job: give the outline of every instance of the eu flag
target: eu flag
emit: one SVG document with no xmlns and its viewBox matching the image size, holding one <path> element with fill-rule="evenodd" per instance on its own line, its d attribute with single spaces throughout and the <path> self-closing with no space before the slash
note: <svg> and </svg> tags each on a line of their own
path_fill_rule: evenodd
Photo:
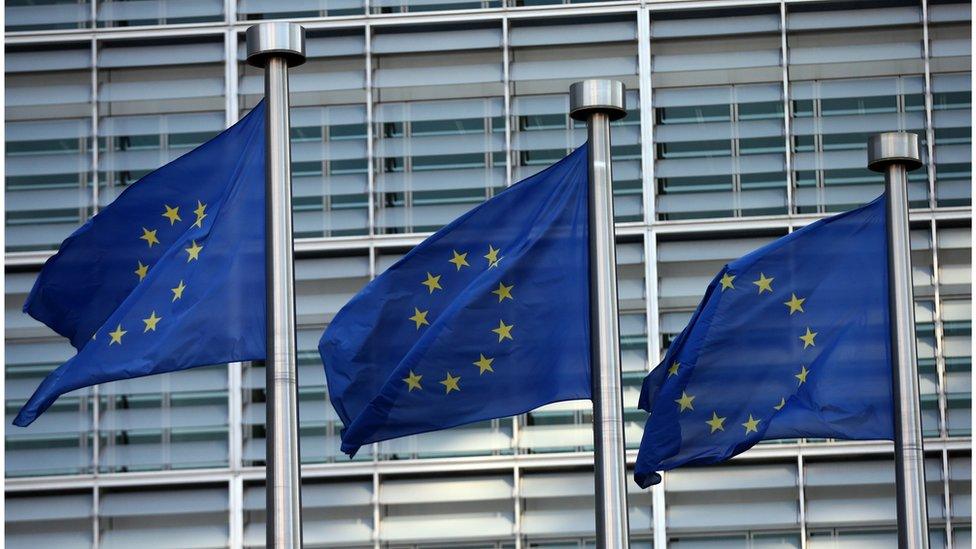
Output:
<svg viewBox="0 0 976 549">
<path fill-rule="evenodd" d="M 364 288 L 335 317 L 319 343 L 333 405 L 344 424 L 341 450 L 351 455 L 368 443 L 525 412 L 553 401 L 590 398 L 588 276 L 587 149 L 585 145 L 551 167 L 507 189 L 438 231 Z"/>
<path fill-rule="evenodd" d="M 140 179 L 62 243 L 58 252 L 46 262 L 25 304 L 24 311 L 67 338 L 79 352 L 47 376 L 14 420 L 15 425 L 28 426 L 64 393 L 89 385 L 229 361 L 265 359 L 264 195 L 265 119 L 263 101 L 237 124 L 182 157 Z"/>
<path fill-rule="evenodd" d="M 739 454 L 762 440 L 790 438 L 893 439 L 885 201 L 882 196 L 866 206 L 814 223 L 726 265 L 713 279 L 686 329 L 673 341 L 663 361 L 644 380 L 639 406 L 649 412 L 636 464 L 635 481 L 643 487 L 660 482 L 659 472 L 684 465 L 717 463 Z"/>
</svg>

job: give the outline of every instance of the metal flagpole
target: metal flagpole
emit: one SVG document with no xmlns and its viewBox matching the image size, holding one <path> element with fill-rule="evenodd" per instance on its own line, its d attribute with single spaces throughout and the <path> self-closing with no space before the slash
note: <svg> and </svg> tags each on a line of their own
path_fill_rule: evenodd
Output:
<svg viewBox="0 0 976 549">
<path fill-rule="evenodd" d="M 889 298 L 895 429 L 895 452 L 898 530 L 899 547 L 903 549 L 928 549 L 928 533 L 924 470 L 924 458 L 920 418 L 912 278 L 909 235 L 907 172 L 921 167 L 918 138 L 915 133 L 889 132 L 870 136 L 868 143 L 868 168 L 885 174 L 887 199 Z"/>
<path fill-rule="evenodd" d="M 267 498 L 266 540 L 268 549 L 300 548 L 302 544 L 296 353 L 291 190 L 288 68 L 305 62 L 305 29 L 299 25 L 282 22 L 256 24 L 246 30 L 247 63 L 265 69 L 266 131 L 266 260 L 267 352 L 266 364 L 267 418 L 266 490 Z"/>
<path fill-rule="evenodd" d="M 574 119 L 587 121 L 589 152 L 589 246 L 590 258 L 589 275 L 592 388 L 594 423 L 596 494 L 596 546 L 606 549 L 625 549 L 629 547 L 628 513 L 623 428 L 623 417 L 617 300 L 616 269 L 610 140 L 610 121 L 625 117 L 625 89 L 622 82 L 607 80 L 587 80 L 570 85 L 570 114 Z"/>
</svg>

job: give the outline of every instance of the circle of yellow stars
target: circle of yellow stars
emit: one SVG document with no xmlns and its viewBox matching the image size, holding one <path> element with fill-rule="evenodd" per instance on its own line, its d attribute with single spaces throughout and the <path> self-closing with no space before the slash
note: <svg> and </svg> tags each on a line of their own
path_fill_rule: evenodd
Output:
<svg viewBox="0 0 976 549">
<path fill-rule="evenodd" d="M 510 324 L 500 317 L 497 326 L 490 331 L 498 337 L 496 343 L 500 344 L 508 340 L 514 341 L 513 331 L 515 327 L 514 323 Z M 456 375 L 450 371 L 445 371 L 445 378 L 437 382 L 443 386 L 445 395 L 462 390 L 461 381 L 461 374 Z M 427 271 L 425 279 L 419 283 L 426 288 L 428 296 L 444 289 L 442 285 L 442 274 Z M 513 292 L 515 284 L 499 281 L 498 287 L 490 292 L 497 297 L 497 303 L 501 304 L 507 300 L 515 301 L 516 297 Z M 456 273 L 465 268 L 471 268 L 468 258 L 470 252 L 451 249 L 451 257 L 447 261 L 453 266 Z M 423 310 L 414 305 L 413 315 L 406 318 L 412 322 L 417 331 L 432 324 L 428 317 L 430 309 Z M 478 368 L 478 376 L 494 372 L 495 358 L 479 352 L 478 359 L 470 363 Z M 496 268 L 504 257 L 501 249 L 488 244 L 487 252 L 482 256 L 486 261 L 485 268 L 489 269 Z M 422 381 L 423 376 L 409 369 L 408 376 L 402 379 L 407 392 L 423 391 Z"/>
<path fill-rule="evenodd" d="M 757 288 L 757 295 L 761 296 L 765 293 L 772 294 L 775 277 L 769 276 L 764 272 L 760 272 L 758 278 L 751 283 Z M 787 307 L 790 318 L 797 313 L 805 313 L 804 304 L 807 298 L 799 296 L 791 291 L 789 300 L 782 303 Z M 703 421 L 708 426 L 710 435 L 725 430 L 725 423 L 728 417 L 718 415 L 717 410 L 712 410 L 710 419 Z M 680 398 L 674 400 L 680 414 L 686 411 L 695 411 L 694 404 L 696 396 L 683 391 Z M 737 275 L 725 270 L 719 278 L 718 282 L 721 292 L 737 290 L 735 283 Z M 759 427 L 763 420 L 750 413 L 747 420 L 740 424 L 747 436 L 751 433 L 759 433 Z M 816 338 L 819 334 L 806 325 L 805 333 L 799 336 L 804 350 L 816 346 Z M 806 383 L 808 376 L 811 372 L 805 365 L 801 365 L 799 371 L 792 376 L 797 380 L 797 388 Z M 682 364 L 678 361 L 673 361 L 667 370 L 666 379 L 680 375 Z M 783 409 L 787 403 L 786 397 L 781 397 L 778 403 L 771 407 L 777 412 Z"/>
<path fill-rule="evenodd" d="M 171 227 L 182 221 L 179 205 L 163 204 L 163 212 L 159 215 L 166 219 Z M 141 226 L 142 235 L 137 238 L 146 242 L 148 248 L 161 244 L 158 234 L 159 229 Z M 163 317 L 157 315 L 156 311 L 152 310 L 148 317 L 141 319 L 145 326 L 142 333 L 155 332 Z M 208 216 L 207 205 L 198 199 L 197 204 L 193 211 L 195 218 L 192 226 L 202 228 L 203 220 Z M 109 333 L 109 346 L 123 344 L 123 337 L 130 332 L 124 329 L 122 323 L 117 323 L 116 328 Z M 205 246 L 192 239 L 190 247 L 184 248 L 187 263 L 195 260 L 199 260 L 200 254 Z M 133 272 L 141 283 L 148 276 L 151 265 L 138 259 L 136 267 Z M 182 299 L 187 287 L 185 281 L 181 279 L 177 285 L 169 290 L 173 293 L 172 303 Z M 94 334 L 91 339 L 97 339 Z"/>
</svg>

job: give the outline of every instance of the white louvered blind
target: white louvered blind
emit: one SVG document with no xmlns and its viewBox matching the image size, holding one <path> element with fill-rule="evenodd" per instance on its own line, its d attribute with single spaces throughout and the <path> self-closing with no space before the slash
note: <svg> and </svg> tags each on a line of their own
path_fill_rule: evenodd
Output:
<svg viewBox="0 0 976 549">
<path fill-rule="evenodd" d="M 98 27 L 114 27 L 144 25 L 183 24 L 216 21 L 223 19 L 223 0 L 97 0 L 98 4 L 96 22 Z"/>
<path fill-rule="evenodd" d="M 368 282 L 369 268 L 369 256 L 350 256 L 301 259 L 296 262 L 296 288 L 299 398 L 302 462 L 307 463 L 348 459 L 341 453 L 339 434 L 342 425 L 328 399 L 324 370 L 318 350 L 318 343 L 325 328 L 337 311 Z M 266 449 L 265 426 L 266 416 L 265 367 L 253 364 L 243 369 L 243 407 L 244 441 L 243 458 L 247 465 L 264 463 Z M 371 446 L 366 446 L 357 454 L 356 459 L 372 459 Z"/>
<path fill-rule="evenodd" d="M 933 110 L 933 123 L 935 139 L 936 200 L 937 206 L 967 206 L 971 204 L 972 156 L 971 148 L 972 136 L 972 110 L 970 72 L 932 75 Z"/>
<path fill-rule="evenodd" d="M 364 10 L 364 0 L 237 0 L 237 15 L 239 20 L 259 20 L 269 17 L 287 17 L 291 18 L 352 15 L 362 14 Z"/>
<path fill-rule="evenodd" d="M 302 521 L 304 545 L 310 547 L 354 546 L 371 545 L 373 529 L 373 485 L 370 479 L 351 479 L 341 482 L 325 482 L 306 479 L 302 483 Z M 245 486 L 244 495 L 244 548 L 264 547 L 266 539 L 266 491 L 263 485 Z"/>
<path fill-rule="evenodd" d="M 793 136 L 794 162 L 797 190 L 795 198 L 797 211 L 804 213 L 847 210 L 870 201 L 882 192 L 883 177 L 867 169 L 866 145 L 869 135 L 884 131 L 910 131 L 919 135 L 920 143 L 925 143 L 925 124 L 922 76 L 856 79 L 793 81 L 790 88 L 794 114 Z M 928 199 L 927 173 L 924 168 L 909 173 L 909 199 L 913 207 L 926 206 Z M 927 163 L 927 151 L 922 145 L 922 161 Z"/>
<path fill-rule="evenodd" d="M 787 17 L 790 89 L 794 118 L 794 166 L 797 189 L 796 208 L 800 213 L 847 210 L 871 200 L 881 192 L 883 178 L 866 168 L 866 145 L 869 135 L 883 131 L 912 131 L 925 138 L 923 87 L 924 65 L 922 43 L 921 9 L 917 7 L 870 8 L 856 11 L 834 11 L 812 5 L 792 8 Z M 909 197 L 912 206 L 925 206 L 928 200 L 926 170 L 915 170 L 910 174 Z M 863 20 L 865 25 L 855 33 L 846 28 Z"/>
<path fill-rule="evenodd" d="M 664 15 L 651 21 L 652 82 L 654 86 L 655 124 L 655 171 L 658 218 L 663 220 L 715 217 L 781 214 L 786 210 L 785 146 L 779 20 L 778 11 L 751 15 L 678 19 Z"/>
<path fill-rule="evenodd" d="M 296 238 L 362 235 L 368 233 L 368 183 L 365 43 L 363 31 L 318 33 L 311 31 L 305 44 L 309 60 L 299 68 L 292 71 L 289 78 L 292 102 L 291 118 L 294 230 Z M 263 96 L 264 71 L 246 65 L 243 34 L 238 49 L 241 103 L 243 109 L 251 109 Z"/>
<path fill-rule="evenodd" d="M 613 78 L 622 80 L 629 91 L 626 97 L 628 115 L 614 124 L 612 147 L 615 216 L 617 221 L 637 221 L 643 219 L 640 161 L 639 99 L 637 73 L 636 22 L 632 19 L 599 18 L 587 20 L 558 19 L 540 23 L 512 23 L 509 39 L 511 51 L 510 77 L 513 94 L 511 119 L 514 180 L 521 180 L 540 171 L 563 157 L 586 141 L 585 123 L 572 121 L 568 115 L 568 90 L 572 82 L 588 78 Z"/>
<path fill-rule="evenodd" d="M 74 493 L 68 492 L 55 495 L 9 494 L 5 497 L 5 526 L 4 545 L 10 549 L 34 549 L 40 547 L 57 547 L 67 549 L 85 549 L 92 546 L 92 528 L 93 502 L 91 493 Z"/>
<path fill-rule="evenodd" d="M 411 479 L 384 479 L 380 484 L 379 504 L 383 510 L 380 525 L 380 539 L 389 543 L 428 542 L 440 540 L 456 542 L 489 538 L 507 538 L 513 534 L 515 522 L 513 499 L 513 480 L 511 475 L 498 474 L 489 476 L 467 476 L 463 478 L 435 477 Z"/>
<path fill-rule="evenodd" d="M 18 411 L 47 375 L 76 353 L 67 341 L 22 312 L 22 306 L 33 284 L 36 273 L 8 273 L 5 278 L 5 343 L 6 365 L 5 369 L 6 439 L 6 476 L 16 476 L 89 473 L 92 466 L 91 408 L 90 389 L 83 388 L 64 395 L 28 428 L 14 427 L 11 422 Z"/>
<path fill-rule="evenodd" d="M 503 76 L 501 27 L 493 24 L 468 28 L 422 27 L 415 32 L 376 32 L 373 39 L 374 65 L 374 136 L 377 224 L 378 233 L 426 232 L 435 230 L 491 196 L 505 185 L 505 130 L 502 80 Z"/>
<path fill-rule="evenodd" d="M 99 146 L 101 151 L 99 161 L 100 204 L 104 206 L 111 202 L 125 186 L 208 140 L 224 128 L 224 113 L 223 42 L 218 39 L 182 40 L 178 43 L 109 43 L 101 46 L 98 55 Z"/>
<path fill-rule="evenodd" d="M 743 466 L 731 465 L 703 468 L 680 468 L 667 473 L 668 531 L 676 533 L 701 531 L 744 530 L 787 530 L 799 527 L 799 508 L 797 504 L 798 484 L 797 466 L 794 462 Z"/>
<path fill-rule="evenodd" d="M 6 246 L 7 251 L 56 249 L 60 242 L 86 220 L 92 209 L 91 168 L 92 127 L 91 114 L 91 60 L 90 45 L 63 45 L 55 49 L 8 49 L 6 55 L 6 154 L 5 158 Z"/>
<path fill-rule="evenodd" d="M 213 549 L 227 547 L 229 542 L 228 509 L 228 492 L 226 484 L 211 487 L 199 486 L 188 488 L 151 489 L 143 487 L 135 491 L 104 491 L 100 497 L 99 515 L 100 531 L 100 546 L 106 549 L 126 549 L 136 546 L 147 549 L 179 548 L 184 549 Z"/>
<path fill-rule="evenodd" d="M 31 0 L 10 0 L 5 3 L 5 30 L 10 31 L 31 31 L 61 29 L 74 29 L 89 28 L 91 24 L 91 4 L 91 0 L 57 0 L 41 3 L 37 3 Z"/>
<path fill-rule="evenodd" d="M 521 477 L 522 513 L 521 532 L 538 543 L 540 539 L 585 535 L 592 535 L 594 531 L 594 476 L 590 471 L 554 473 L 526 473 Z M 643 490 L 631 481 L 633 471 L 627 471 L 627 482 L 630 531 L 632 536 L 650 533 L 652 528 L 652 506 L 650 490 Z"/>
</svg>

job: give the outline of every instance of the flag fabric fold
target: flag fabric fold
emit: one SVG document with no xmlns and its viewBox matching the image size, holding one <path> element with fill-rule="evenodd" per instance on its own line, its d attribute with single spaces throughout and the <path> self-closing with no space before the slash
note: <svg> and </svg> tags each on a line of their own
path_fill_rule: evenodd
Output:
<svg viewBox="0 0 976 549">
<path fill-rule="evenodd" d="M 265 356 L 264 190 L 265 174 L 265 107 L 263 101 L 243 119 L 208 142 L 140 179 L 63 242 L 58 252 L 45 263 L 24 306 L 24 311 L 70 340 L 78 353 L 46 377 L 15 419 L 14 425 L 28 426 L 62 394 L 93 384 L 236 360 L 263 360 Z"/>
<path fill-rule="evenodd" d="M 663 361 L 645 378 L 638 405 L 649 412 L 635 468 L 635 481 L 644 488 L 661 480 L 657 471 L 721 462 L 744 451 L 763 440 L 796 438 L 893 439 L 893 431 L 885 201 L 883 196 L 860 208 L 815 222 L 726 265 L 712 280 L 688 325 L 672 343 Z"/>
<path fill-rule="evenodd" d="M 319 349 L 324 364 L 331 401 L 343 423 L 342 450 L 352 456 L 364 444 L 525 412 L 550 402 L 590 398 L 588 274 L 587 149 L 585 145 L 551 167 L 507 189 L 438 231 L 365 287 L 335 317 L 321 338 Z"/>
</svg>

